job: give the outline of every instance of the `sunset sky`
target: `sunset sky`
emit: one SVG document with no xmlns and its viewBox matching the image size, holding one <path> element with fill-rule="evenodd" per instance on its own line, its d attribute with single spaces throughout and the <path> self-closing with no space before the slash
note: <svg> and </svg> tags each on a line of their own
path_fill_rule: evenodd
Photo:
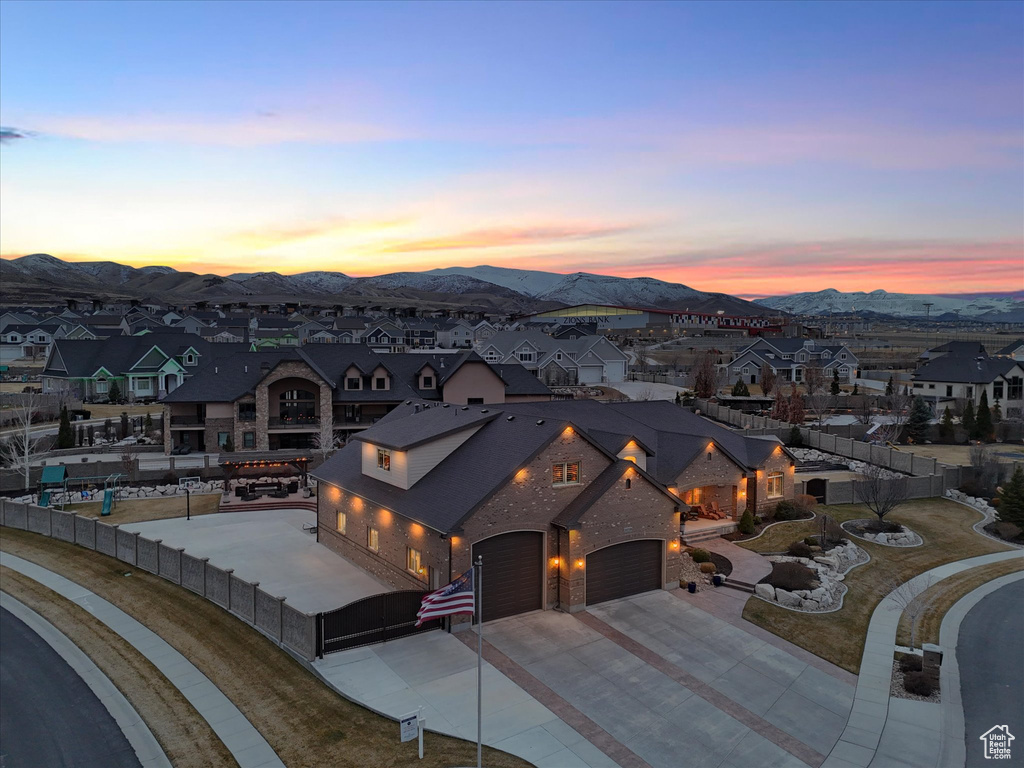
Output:
<svg viewBox="0 0 1024 768">
<path fill-rule="evenodd" d="M 466 3 L 16 2 L 0 3 L 0 253 L 9 258 L 40 251 L 71 260 L 106 260 L 218 273 L 328 269 L 358 275 L 475 264 L 661 278 L 703 289 L 749 296 L 824 289 L 951 293 L 1024 290 L 1024 3 Z"/>
</svg>

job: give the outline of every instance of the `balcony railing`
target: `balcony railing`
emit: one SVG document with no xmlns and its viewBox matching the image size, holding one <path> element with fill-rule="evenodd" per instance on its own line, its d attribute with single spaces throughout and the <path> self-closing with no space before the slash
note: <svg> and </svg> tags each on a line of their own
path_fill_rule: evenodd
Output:
<svg viewBox="0 0 1024 768">
<path fill-rule="evenodd" d="M 270 417 L 268 420 L 268 429 L 281 428 L 315 428 L 319 426 L 319 417 Z"/>
<path fill-rule="evenodd" d="M 176 416 L 172 415 L 170 423 L 172 427 L 177 426 L 200 426 L 205 424 L 205 419 L 196 415 L 180 416 Z"/>
</svg>

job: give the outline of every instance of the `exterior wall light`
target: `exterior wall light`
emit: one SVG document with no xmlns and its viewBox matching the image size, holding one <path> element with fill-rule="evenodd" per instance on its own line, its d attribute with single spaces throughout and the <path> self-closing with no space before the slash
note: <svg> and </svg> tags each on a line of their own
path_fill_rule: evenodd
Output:
<svg viewBox="0 0 1024 768">
<path fill-rule="evenodd" d="M 582 559 L 578 559 L 576 563 L 576 567 L 579 569 L 583 569 L 586 562 Z"/>
</svg>

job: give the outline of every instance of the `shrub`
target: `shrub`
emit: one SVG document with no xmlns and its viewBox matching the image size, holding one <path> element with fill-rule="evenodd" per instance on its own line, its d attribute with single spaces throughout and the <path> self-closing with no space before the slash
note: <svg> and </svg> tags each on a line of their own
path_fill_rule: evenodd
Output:
<svg viewBox="0 0 1024 768">
<path fill-rule="evenodd" d="M 177 485 L 178 479 L 176 473 L 172 471 L 168 471 L 163 475 L 162 479 L 162 483 L 166 485 Z"/>
<path fill-rule="evenodd" d="M 879 521 L 873 521 L 866 526 L 869 531 L 885 533 L 901 533 L 904 531 L 903 526 L 897 523 L 883 520 Z"/>
<path fill-rule="evenodd" d="M 690 551 L 689 553 L 692 560 L 698 564 L 710 562 L 710 554 L 704 549 L 697 548 Z"/>
<path fill-rule="evenodd" d="M 811 558 L 812 553 L 809 545 L 802 541 L 795 541 L 789 545 L 787 552 L 788 555 L 794 557 Z"/>
<path fill-rule="evenodd" d="M 818 504 L 816 497 L 806 494 L 800 494 L 795 497 L 794 502 L 796 507 L 804 511 L 809 511 Z"/>
<path fill-rule="evenodd" d="M 701 562 L 700 565 L 700 571 L 705 574 L 712 574 L 716 573 L 717 569 L 714 563 L 710 562 Z"/>
<path fill-rule="evenodd" d="M 768 583 L 775 587 L 791 591 L 812 589 L 815 579 L 815 572 L 803 564 L 790 562 L 782 562 L 774 563 L 772 571 L 768 578 Z"/>
<path fill-rule="evenodd" d="M 739 522 L 738 527 L 739 532 L 743 534 L 752 534 L 755 532 L 756 528 L 753 515 L 750 509 L 746 509 L 743 513 Z"/>
<path fill-rule="evenodd" d="M 900 668 L 904 674 L 912 672 L 920 672 L 923 667 L 923 661 L 921 657 L 914 654 L 906 654 L 900 659 L 899 664 Z"/>
<path fill-rule="evenodd" d="M 803 440 L 802 435 L 798 426 L 794 425 L 791 429 L 786 443 L 791 447 L 801 447 L 803 444 Z"/>
<path fill-rule="evenodd" d="M 903 679 L 904 689 L 909 693 L 925 697 L 930 696 L 934 690 L 932 684 L 923 671 L 913 671 L 905 674 Z"/>
<path fill-rule="evenodd" d="M 818 538 L 815 536 L 807 536 L 802 542 L 809 547 L 816 546 L 818 545 Z"/>
<path fill-rule="evenodd" d="M 993 524 L 992 528 L 996 535 L 1003 539 L 1010 540 L 1018 538 L 1022 532 L 1020 527 L 1013 523 L 1005 521 L 1001 521 Z"/>
<path fill-rule="evenodd" d="M 774 511 L 774 517 L 776 521 L 787 521 L 806 518 L 806 511 L 798 507 L 794 502 L 787 500 L 783 500 L 776 505 Z"/>
<path fill-rule="evenodd" d="M 996 497 L 997 498 L 993 498 L 988 502 L 993 508 L 998 508 L 1001 502 L 1000 498 Z"/>
</svg>

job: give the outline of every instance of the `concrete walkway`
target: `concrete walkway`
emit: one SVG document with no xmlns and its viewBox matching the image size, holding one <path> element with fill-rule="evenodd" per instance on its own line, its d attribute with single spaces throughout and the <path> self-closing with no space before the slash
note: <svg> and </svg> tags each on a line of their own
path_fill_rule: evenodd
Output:
<svg viewBox="0 0 1024 768">
<path fill-rule="evenodd" d="M 87 610 L 141 653 L 173 684 L 205 720 L 242 768 L 284 768 L 284 764 L 262 736 L 226 696 L 186 658 L 151 630 L 109 602 L 81 586 L 49 570 L 6 552 L 0 552 L 0 564 L 27 576 Z"/>
<path fill-rule="evenodd" d="M 315 536 L 304 531 L 302 526 L 316 524 L 316 513 L 308 510 L 276 509 L 244 512 L 218 513 L 194 517 L 190 520 L 175 518 L 142 523 L 123 524 L 120 529 L 139 533 L 153 540 L 161 539 L 166 546 L 181 547 L 192 556 L 209 558 L 211 564 L 223 569 L 232 568 L 237 578 L 259 583 L 261 588 L 272 594 L 286 596 L 291 607 L 306 613 L 332 610 L 364 597 L 391 591 L 391 587 L 317 541 Z"/>
<path fill-rule="evenodd" d="M 109 714 L 124 735 L 142 768 L 171 768 L 171 764 L 159 743 L 139 714 L 120 691 L 83 651 L 48 621 L 33 610 L 8 594 L 0 592 L 0 606 L 22 622 L 67 663 L 93 693 Z M 66 696 L 66 690 L 60 694 Z"/>
<path fill-rule="evenodd" d="M 771 562 L 761 554 L 744 548 L 724 539 L 718 538 L 702 542 L 698 546 L 727 558 L 732 563 L 733 571 L 727 578 L 751 584 L 756 584 L 771 572 L 772 568 Z"/>
<path fill-rule="evenodd" d="M 427 729 L 476 742 L 477 715 L 476 676 L 477 654 L 454 635 L 441 631 L 433 631 L 375 645 L 329 654 L 313 663 L 314 670 L 345 696 L 379 713 L 396 719 L 422 709 Z M 483 667 L 483 740 L 485 744 L 521 757 L 541 768 L 612 768 L 617 764 L 550 710 L 485 660 Z M 489 626 L 485 625 L 484 638 L 489 635 Z M 475 634 L 463 632 L 467 636 L 475 640 Z"/>
<path fill-rule="evenodd" d="M 936 709 L 908 706 L 920 703 L 902 699 L 890 699 L 892 668 L 897 630 L 902 611 L 896 600 L 890 594 L 880 602 L 873 613 L 867 632 L 853 708 L 845 729 L 822 768 L 926 768 L 930 766 L 950 768 L 941 762 L 943 741 L 935 725 L 941 721 L 937 705 L 930 705 Z M 1009 551 L 981 556 L 942 565 L 919 575 L 907 583 L 922 588 L 973 567 L 1017 558 L 1024 559 L 1024 551 Z M 891 714 L 893 723 L 886 727 Z"/>
</svg>

